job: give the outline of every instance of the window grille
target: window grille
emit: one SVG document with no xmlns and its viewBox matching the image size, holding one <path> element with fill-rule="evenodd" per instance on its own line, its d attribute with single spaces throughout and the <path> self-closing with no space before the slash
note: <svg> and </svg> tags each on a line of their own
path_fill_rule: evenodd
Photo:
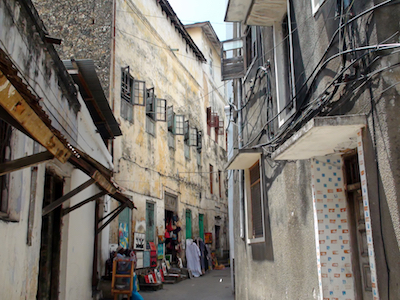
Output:
<svg viewBox="0 0 400 300">
<path fill-rule="evenodd" d="M 160 99 L 156 98 L 156 121 L 161 121 L 165 122 L 166 120 L 166 100 L 164 99 Z"/>
<path fill-rule="evenodd" d="M 224 135 L 224 121 L 222 118 L 220 121 L 219 119 L 218 134 L 219 135 Z"/>
<path fill-rule="evenodd" d="M 202 131 L 197 131 L 197 149 L 199 153 L 201 152 L 202 148 Z"/>
<path fill-rule="evenodd" d="M 134 80 L 133 83 L 133 91 L 134 95 L 133 100 L 133 104 L 138 105 L 144 106 L 145 105 L 146 93 L 146 86 L 144 81 Z"/>
<path fill-rule="evenodd" d="M 132 102 L 131 95 L 132 97 L 132 91 L 133 77 L 130 75 L 129 70 L 129 66 L 125 68 L 122 68 L 121 83 L 121 98 L 130 103 Z"/>
<path fill-rule="evenodd" d="M 197 146 L 197 138 L 198 132 L 197 128 L 190 128 L 190 146 Z"/>
<path fill-rule="evenodd" d="M 184 135 L 184 127 L 185 117 L 182 115 L 175 115 L 174 130 L 174 134 L 177 135 Z"/>
<path fill-rule="evenodd" d="M 155 117 L 155 99 L 154 88 L 149 88 L 151 89 L 147 89 L 146 95 L 147 93 L 146 104 L 146 115 L 153 119 L 154 121 Z"/>
</svg>

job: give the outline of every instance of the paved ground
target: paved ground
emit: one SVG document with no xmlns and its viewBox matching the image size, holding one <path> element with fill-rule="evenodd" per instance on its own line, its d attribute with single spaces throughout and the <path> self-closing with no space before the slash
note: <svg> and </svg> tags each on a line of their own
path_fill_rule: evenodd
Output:
<svg viewBox="0 0 400 300">
<path fill-rule="evenodd" d="M 226 268 L 223 270 L 210 270 L 207 274 L 197 278 L 187 279 L 176 284 L 164 284 L 162 290 L 156 291 L 140 291 L 141 296 L 146 300 L 188 300 L 186 299 L 195 300 L 234 300 L 234 296 L 231 289 L 231 285 L 230 268 Z"/>
</svg>

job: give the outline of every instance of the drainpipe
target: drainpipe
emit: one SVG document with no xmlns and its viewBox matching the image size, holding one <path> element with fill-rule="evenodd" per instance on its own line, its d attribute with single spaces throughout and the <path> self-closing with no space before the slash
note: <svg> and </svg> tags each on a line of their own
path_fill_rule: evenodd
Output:
<svg viewBox="0 0 400 300">
<path fill-rule="evenodd" d="M 240 238 L 245 239 L 244 212 L 244 195 L 243 188 L 244 188 L 243 181 L 244 170 L 239 170 L 239 193 L 240 215 Z M 238 79 L 237 82 L 238 88 L 237 86 L 238 91 L 237 96 L 238 104 L 237 102 L 238 112 L 238 146 L 239 150 L 241 149 L 243 145 L 242 140 L 242 114 L 241 109 L 242 103 L 241 105 L 242 99 L 242 83 L 240 79 Z"/>
<path fill-rule="evenodd" d="M 99 281 L 98 274 L 98 267 L 97 269 L 98 263 L 98 238 L 99 234 L 97 232 L 99 217 L 99 200 L 98 198 L 95 202 L 95 211 L 94 232 L 94 240 L 93 255 L 92 276 L 92 298 L 95 300 L 98 292 L 98 285 Z"/>
</svg>

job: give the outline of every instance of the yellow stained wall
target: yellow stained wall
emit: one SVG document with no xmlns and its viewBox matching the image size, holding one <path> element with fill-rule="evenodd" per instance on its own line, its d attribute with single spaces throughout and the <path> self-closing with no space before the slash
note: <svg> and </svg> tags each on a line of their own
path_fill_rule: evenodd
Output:
<svg viewBox="0 0 400 300">
<path fill-rule="evenodd" d="M 166 191 L 178 197 L 178 214 L 185 225 L 185 209 L 192 209 L 193 235 L 198 234 L 198 213 L 204 213 L 209 219 L 204 223 L 209 225 L 204 231 L 213 231 L 215 215 L 220 215 L 226 220 L 226 197 L 223 183 L 223 199 L 218 198 L 218 183 L 214 179 L 214 196 L 209 193 L 209 164 L 213 165 L 215 171 L 222 170 L 226 162 L 225 143 L 225 136 L 219 136 L 219 143 L 214 143 L 215 136 L 207 137 L 206 107 L 210 105 L 209 92 L 213 89 L 208 80 L 204 81 L 204 68 L 210 68 L 198 60 L 186 42 L 167 18 L 155 1 L 117 1 L 116 11 L 114 88 L 113 92 L 114 112 L 124 134 L 114 141 L 115 179 L 133 199 L 138 209 L 132 212 L 133 222 L 145 219 L 145 201 L 153 201 L 156 205 L 156 225 L 158 234 L 164 233 L 164 195 Z M 130 66 L 130 73 L 135 79 L 146 81 L 146 88 L 154 88 L 157 98 L 167 99 L 167 107 L 172 105 L 176 114 L 183 114 L 190 122 L 190 126 L 203 131 L 203 145 L 201 167 L 197 165 L 197 154 L 196 147 L 190 147 L 190 160 L 184 157 L 184 136 L 175 135 L 175 150 L 168 148 L 168 131 L 166 122 L 157 121 L 155 137 L 146 132 L 146 119 L 145 106 L 133 106 L 133 124 L 120 116 L 121 98 L 121 68 Z M 220 118 L 224 116 L 223 96 L 218 93 L 219 105 L 215 105 L 218 110 Z M 112 231 L 111 242 L 117 243 L 117 222 L 115 220 Z M 171 52 L 171 48 L 180 50 Z M 223 208 L 216 209 L 216 205 Z M 184 235 L 180 238 L 184 240 Z"/>
</svg>

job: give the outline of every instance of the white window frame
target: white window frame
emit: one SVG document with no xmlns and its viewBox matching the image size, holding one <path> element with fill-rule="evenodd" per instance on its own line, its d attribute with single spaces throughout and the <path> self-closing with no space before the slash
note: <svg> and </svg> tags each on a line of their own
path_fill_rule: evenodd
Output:
<svg viewBox="0 0 400 300">
<path fill-rule="evenodd" d="M 263 171 L 263 166 L 261 158 L 257 161 L 259 162 L 260 180 L 261 207 L 262 219 L 263 236 L 256 238 L 252 237 L 252 224 L 251 201 L 250 177 L 250 168 L 255 165 L 255 164 L 244 170 L 245 174 L 245 194 L 244 192 L 245 200 L 245 205 L 246 227 L 246 233 L 247 244 L 252 244 L 261 243 L 265 242 L 265 217 L 264 210 L 265 212 L 264 203 L 264 189 L 263 174 L 262 169 Z"/>
<path fill-rule="evenodd" d="M 287 78 L 288 74 L 286 73 L 287 67 L 285 63 L 284 50 L 284 38 L 282 28 L 282 22 L 275 22 L 273 26 L 274 53 L 275 65 L 276 82 L 277 98 L 277 112 L 279 113 L 278 120 L 278 126 L 280 127 L 295 113 L 296 109 L 296 103 L 294 100 L 292 108 L 288 113 L 287 111 L 281 112 L 281 111 L 287 104 L 287 100 L 291 95 L 295 95 L 295 82 L 294 78 L 293 55 L 293 49 L 292 38 L 291 34 L 289 35 L 290 67 L 292 71 L 289 79 L 291 82 L 292 87 L 292 91 L 289 91 L 290 87 L 287 84 Z M 290 25 L 290 15 L 288 15 L 289 20 L 288 24 Z M 291 32 L 291 26 L 288 31 Z"/>
</svg>

